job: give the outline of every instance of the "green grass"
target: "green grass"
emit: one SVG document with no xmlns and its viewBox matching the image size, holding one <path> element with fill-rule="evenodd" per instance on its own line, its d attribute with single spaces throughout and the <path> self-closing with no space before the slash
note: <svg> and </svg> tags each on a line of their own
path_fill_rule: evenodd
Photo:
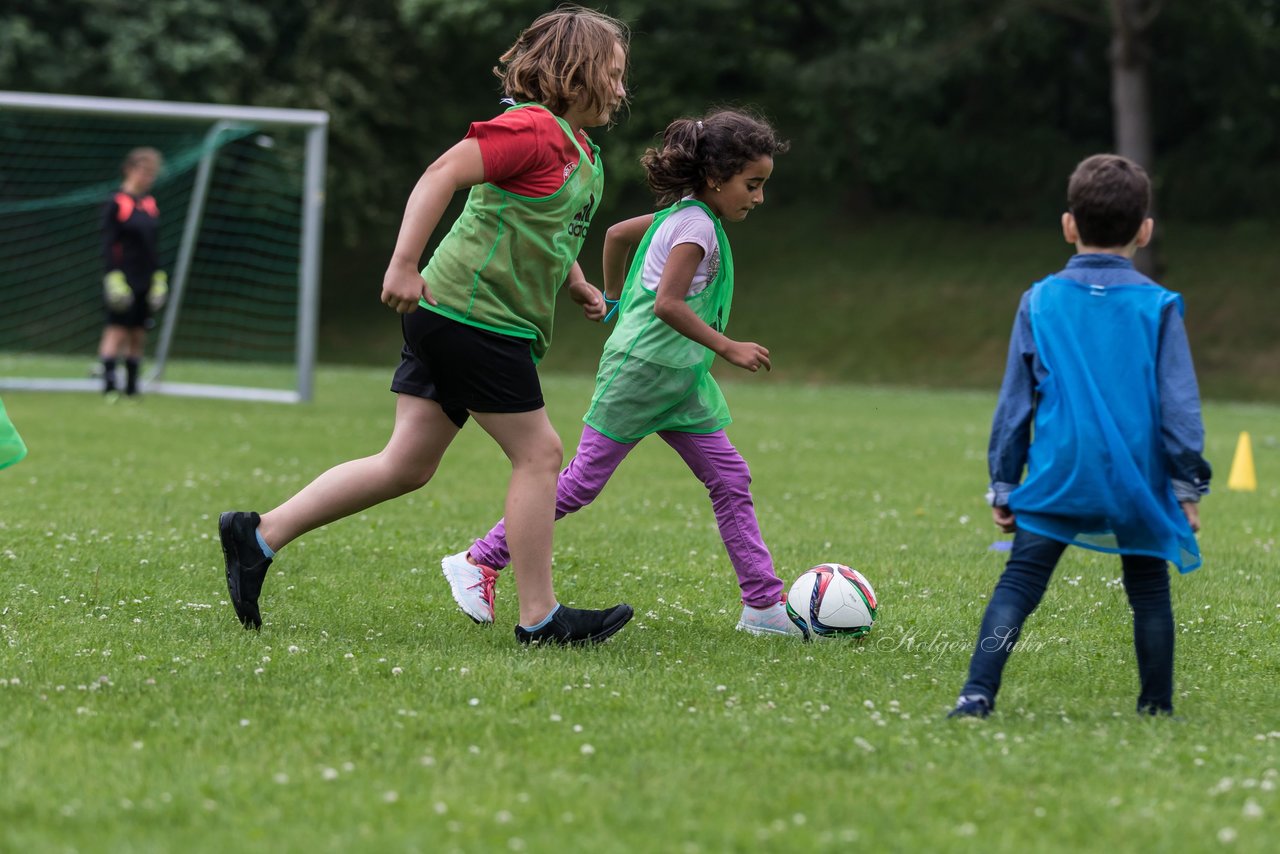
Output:
<svg viewBox="0 0 1280 854">
<path fill-rule="evenodd" d="M 557 526 L 556 586 L 563 601 L 594 606 L 628 600 L 637 620 L 602 648 L 526 650 L 513 641 L 514 585 L 499 582 L 497 627 L 474 627 L 454 609 L 437 561 L 484 531 L 501 505 L 507 465 L 477 428 L 464 430 L 432 484 L 419 492 L 308 534 L 282 552 L 267 583 L 261 634 L 242 631 L 229 609 L 215 532 L 218 510 L 272 507 L 329 465 L 381 448 L 393 413 L 387 369 L 323 370 L 315 405 L 297 407 L 158 398 L 111 406 L 91 395 L 6 393 L 5 405 L 32 448 L 29 458 L 0 477 L 0 850 L 227 851 L 482 851 L 1211 850 L 1270 851 L 1280 830 L 1280 726 L 1275 711 L 1280 662 L 1280 577 L 1275 572 L 1280 503 L 1280 408 L 1213 403 L 1206 414 L 1218 486 L 1203 507 L 1205 568 L 1174 580 L 1179 721 L 1137 719 L 1131 628 L 1115 558 L 1070 550 L 1007 673 L 996 716 L 983 723 L 942 719 L 962 681 L 983 606 L 1003 564 L 982 495 L 992 395 L 743 381 L 725 385 L 737 419 L 730 433 L 752 465 L 762 526 L 784 579 L 819 561 L 842 560 L 865 571 L 883 602 L 879 623 L 863 642 L 798 643 L 736 634 L 737 589 L 702 489 L 662 442 L 644 442 L 594 506 Z M 582 377 L 548 377 L 548 405 L 571 452 L 590 385 Z M 1252 432 L 1260 491 L 1224 489 L 1238 431 Z"/>
<path fill-rule="evenodd" d="M 169 382 L 215 385 L 232 385 L 244 388 L 286 391 L 296 390 L 298 383 L 297 372 L 293 365 L 257 363 L 252 364 L 195 360 L 175 360 L 167 364 L 163 380 Z M 88 380 L 92 377 L 95 384 L 101 387 L 101 379 L 94 376 L 94 371 L 100 369 L 100 364 L 92 357 L 81 355 L 77 356 L 0 352 L 0 376 L 21 377 L 25 379 Z M 144 377 L 147 366 L 144 362 Z"/>
</svg>

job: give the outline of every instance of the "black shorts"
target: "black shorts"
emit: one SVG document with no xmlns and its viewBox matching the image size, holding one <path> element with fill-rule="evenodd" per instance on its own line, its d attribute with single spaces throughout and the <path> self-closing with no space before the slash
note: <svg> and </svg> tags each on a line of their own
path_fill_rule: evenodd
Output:
<svg viewBox="0 0 1280 854">
<path fill-rule="evenodd" d="M 544 402 L 531 350 L 531 340 L 492 332 L 455 321 L 432 311 L 420 308 L 402 317 L 404 343 L 401 362 L 394 375 L 390 390 L 436 401 L 459 428 L 465 424 L 469 412 L 529 412 L 543 408 Z"/>
</svg>

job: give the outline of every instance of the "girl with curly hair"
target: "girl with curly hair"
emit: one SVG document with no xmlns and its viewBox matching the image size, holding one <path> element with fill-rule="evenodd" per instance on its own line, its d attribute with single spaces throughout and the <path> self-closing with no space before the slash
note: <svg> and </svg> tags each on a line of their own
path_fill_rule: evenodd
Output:
<svg viewBox="0 0 1280 854">
<path fill-rule="evenodd" d="M 619 322 L 603 348 L 595 389 L 575 456 L 558 477 L 556 519 L 591 503 L 630 451 L 646 436 L 657 432 L 708 488 L 715 517 L 742 591 L 743 609 L 736 628 L 756 634 L 801 635 L 785 613 L 782 581 L 777 577 L 754 511 L 748 466 L 724 432 L 732 417 L 710 369 L 716 355 L 747 371 L 770 370 L 769 350 L 757 343 L 732 339 L 725 334 L 733 293 L 733 260 L 723 223 L 741 222 L 764 201 L 764 187 L 772 173 L 775 155 L 789 148 L 766 121 L 738 110 L 719 110 L 701 118 L 679 118 L 667 127 L 660 146 L 647 150 L 641 161 L 661 210 L 618 223 L 607 231 L 604 249 L 605 300 Z M 492 621 L 494 587 L 499 571 L 510 562 L 503 520 L 467 551 L 444 558 L 441 565 L 461 609 L 479 623 Z M 636 254 L 627 271 L 627 258 L 634 248 Z"/>
</svg>

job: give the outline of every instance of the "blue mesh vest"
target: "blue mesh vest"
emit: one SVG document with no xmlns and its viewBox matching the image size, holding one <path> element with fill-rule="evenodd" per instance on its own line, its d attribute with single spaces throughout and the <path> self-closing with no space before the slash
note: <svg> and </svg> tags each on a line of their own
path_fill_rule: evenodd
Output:
<svg viewBox="0 0 1280 854">
<path fill-rule="evenodd" d="M 1150 555 L 1173 563 L 1184 573 L 1201 564 L 1198 544 L 1174 496 L 1161 438 L 1156 369 L 1162 312 L 1171 303 L 1183 308 L 1179 294 L 1148 284 L 1092 286 L 1053 275 L 1033 285 L 1029 303 L 1030 319 L 1037 351 L 1048 375 L 1039 389 L 1025 483 L 1011 493 L 1009 503 L 1022 529 L 1068 543 L 1106 552 Z"/>
</svg>

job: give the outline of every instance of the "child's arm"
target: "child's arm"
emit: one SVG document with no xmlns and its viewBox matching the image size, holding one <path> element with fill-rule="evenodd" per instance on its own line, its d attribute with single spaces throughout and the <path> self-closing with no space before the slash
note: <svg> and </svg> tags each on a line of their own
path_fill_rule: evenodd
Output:
<svg viewBox="0 0 1280 854">
<path fill-rule="evenodd" d="M 619 299 L 624 285 L 628 267 L 628 259 L 631 252 L 640 242 L 654 220 L 654 214 L 647 214 L 629 219 L 611 226 L 606 233 L 603 252 L 604 293 L 606 298 L 615 301 Z"/>
<path fill-rule="evenodd" d="M 771 371 L 768 349 L 754 342 L 738 342 L 713 329 L 690 308 L 685 300 L 691 283 L 704 254 L 701 247 L 692 243 L 676 244 L 669 254 L 658 287 L 654 309 L 655 315 L 684 336 L 708 348 L 735 366 L 754 372 L 761 367 Z"/>
<path fill-rule="evenodd" d="M 1005 371 L 992 424 L 988 453 L 990 484 L 988 499 L 991 505 L 995 524 L 1007 533 L 1013 531 L 1016 521 L 1008 506 L 1009 495 L 1019 484 L 1026 461 L 1031 439 L 1031 427 L 1034 415 L 1036 381 L 1033 366 L 1036 352 L 1027 309 L 1027 294 L 1023 295 L 1012 329 Z"/>
<path fill-rule="evenodd" d="M 393 255 L 384 277 L 381 301 L 401 314 L 415 311 L 421 298 L 434 305 L 436 301 L 418 269 L 428 239 L 437 225 L 454 193 L 484 181 L 484 166 L 478 141 L 472 138 L 460 141 L 433 162 L 419 179 L 408 200 Z"/>
<path fill-rule="evenodd" d="M 586 319 L 593 321 L 601 321 L 605 316 L 607 308 L 606 303 L 599 289 L 588 282 L 579 264 L 575 261 L 572 265 L 566 280 L 566 286 L 573 301 L 582 307 Z"/>
<path fill-rule="evenodd" d="M 1204 433 L 1197 382 L 1181 311 L 1181 302 L 1168 304 L 1163 315 L 1156 370 L 1161 416 L 1161 442 L 1169 463 L 1173 490 L 1193 530 L 1199 529 L 1198 503 L 1202 495 L 1208 492 L 1212 473 L 1210 465 L 1203 457 Z"/>
<path fill-rule="evenodd" d="M 114 195 L 103 208 L 102 225 L 102 254 L 104 266 L 103 295 L 107 303 L 113 310 L 122 311 L 132 305 L 134 298 L 132 290 L 120 268 L 122 259 L 116 257 L 116 245 L 119 238 L 120 226 L 118 219 L 118 203 Z"/>
<path fill-rule="evenodd" d="M 118 204 L 114 194 L 103 207 L 101 218 L 101 256 L 103 260 L 104 275 L 120 268 L 120 260 L 115 255 L 115 245 L 119 236 L 119 224 L 117 216 Z"/>
</svg>

